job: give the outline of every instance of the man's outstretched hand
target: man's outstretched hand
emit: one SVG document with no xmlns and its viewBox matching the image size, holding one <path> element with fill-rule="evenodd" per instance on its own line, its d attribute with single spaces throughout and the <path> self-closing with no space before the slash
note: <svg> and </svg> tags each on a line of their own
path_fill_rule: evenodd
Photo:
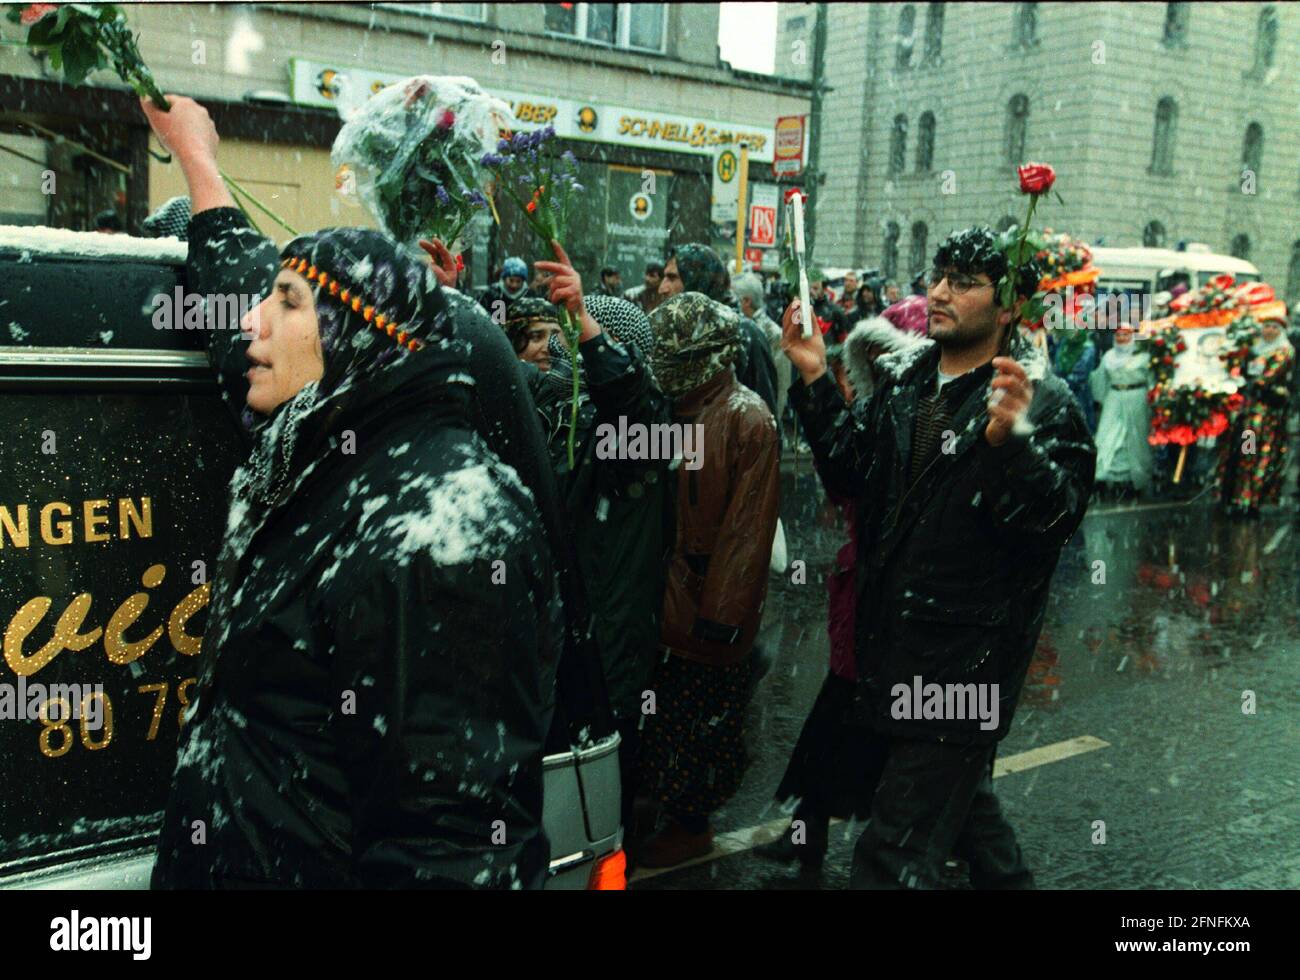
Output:
<svg viewBox="0 0 1300 980">
<path fill-rule="evenodd" d="M 810 385 L 828 371 L 825 345 L 819 329 L 814 327 L 811 337 L 803 338 L 802 333 L 800 301 L 796 298 L 787 309 L 783 317 L 781 348 L 800 375 L 805 385 Z"/>
</svg>

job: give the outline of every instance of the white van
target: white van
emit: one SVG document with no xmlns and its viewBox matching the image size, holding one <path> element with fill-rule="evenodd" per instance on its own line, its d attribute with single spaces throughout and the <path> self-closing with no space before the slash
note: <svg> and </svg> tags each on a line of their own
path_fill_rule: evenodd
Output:
<svg viewBox="0 0 1300 980">
<path fill-rule="evenodd" d="M 1215 276 L 1225 272 L 1231 274 L 1238 283 L 1260 281 L 1259 270 L 1248 261 L 1231 256 L 1212 253 L 1207 245 L 1191 242 L 1185 251 L 1156 248 L 1124 248 L 1092 247 L 1093 262 L 1102 271 L 1097 286 L 1099 293 L 1125 293 L 1151 296 L 1171 289 L 1181 282 L 1193 291 Z"/>
</svg>

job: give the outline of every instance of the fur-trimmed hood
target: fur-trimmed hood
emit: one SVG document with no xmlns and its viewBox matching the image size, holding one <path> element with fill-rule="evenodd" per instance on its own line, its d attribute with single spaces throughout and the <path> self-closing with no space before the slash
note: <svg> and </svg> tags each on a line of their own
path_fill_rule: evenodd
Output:
<svg viewBox="0 0 1300 980">
<path fill-rule="evenodd" d="M 887 355 L 913 350 L 923 349 L 931 345 L 932 341 L 900 330 L 882 316 L 875 316 L 858 322 L 845 340 L 844 347 L 844 363 L 850 382 L 857 392 L 870 391 L 873 385 L 873 377 L 870 366 L 869 348 L 875 344 L 884 347 Z"/>
</svg>

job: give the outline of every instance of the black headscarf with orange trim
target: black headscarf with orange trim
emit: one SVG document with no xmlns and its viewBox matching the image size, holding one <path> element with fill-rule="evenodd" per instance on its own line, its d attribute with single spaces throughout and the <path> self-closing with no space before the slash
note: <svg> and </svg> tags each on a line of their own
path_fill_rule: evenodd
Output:
<svg viewBox="0 0 1300 980">
<path fill-rule="evenodd" d="M 305 470 L 333 448 L 338 430 L 367 413 L 372 415 L 411 397 L 411 392 L 440 391 L 437 400 L 445 412 L 467 420 L 472 380 L 467 343 L 456 335 L 432 269 L 407 255 L 393 240 L 374 230 L 337 228 L 299 236 L 281 251 L 281 266 L 307 278 L 313 290 L 324 364 L 321 380 L 307 385 L 258 427 L 258 437 L 246 466 L 237 472 L 232 488 L 235 497 L 266 508 L 279 499 Z"/>
</svg>

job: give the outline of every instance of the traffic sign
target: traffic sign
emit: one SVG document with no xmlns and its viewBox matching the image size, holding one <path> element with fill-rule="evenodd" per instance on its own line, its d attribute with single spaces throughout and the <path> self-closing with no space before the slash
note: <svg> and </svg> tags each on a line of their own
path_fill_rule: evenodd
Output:
<svg viewBox="0 0 1300 980">
<path fill-rule="evenodd" d="M 766 206 L 756 203 L 749 208 L 750 243 L 755 246 L 763 246 L 770 247 L 776 245 L 776 232 L 777 210 L 775 206 Z"/>
</svg>

